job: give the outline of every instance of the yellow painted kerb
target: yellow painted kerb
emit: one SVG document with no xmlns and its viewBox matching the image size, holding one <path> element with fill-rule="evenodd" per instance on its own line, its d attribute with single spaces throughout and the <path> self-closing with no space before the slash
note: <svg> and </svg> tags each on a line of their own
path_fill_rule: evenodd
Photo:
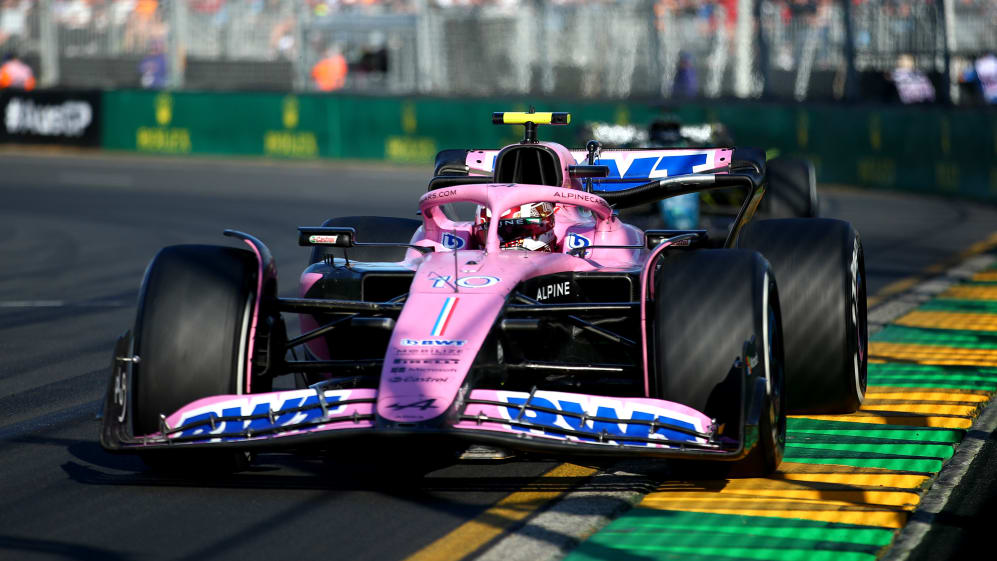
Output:
<svg viewBox="0 0 997 561">
<path fill-rule="evenodd" d="M 533 490 L 543 487 L 545 478 L 577 478 L 578 485 L 585 479 L 595 474 L 597 470 L 566 463 L 558 466 L 546 473 L 534 483 L 526 486 L 523 490 L 512 493 L 481 514 L 407 558 L 404 561 L 459 560 L 472 553 L 547 504 L 567 493 L 573 485 L 560 485 L 556 489 L 542 490 Z"/>
</svg>

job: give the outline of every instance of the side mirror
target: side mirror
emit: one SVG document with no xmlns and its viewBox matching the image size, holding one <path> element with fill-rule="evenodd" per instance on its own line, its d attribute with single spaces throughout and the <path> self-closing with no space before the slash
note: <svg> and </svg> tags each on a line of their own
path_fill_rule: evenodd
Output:
<svg viewBox="0 0 997 561">
<path fill-rule="evenodd" d="M 298 242 L 300 246 L 328 246 L 344 248 L 349 248 L 354 247 L 356 230 L 351 227 L 298 227 L 299 237 Z"/>
</svg>

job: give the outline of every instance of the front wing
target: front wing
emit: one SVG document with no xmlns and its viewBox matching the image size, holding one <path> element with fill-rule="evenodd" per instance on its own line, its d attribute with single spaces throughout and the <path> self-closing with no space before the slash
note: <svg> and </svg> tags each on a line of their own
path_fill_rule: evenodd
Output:
<svg viewBox="0 0 997 561">
<path fill-rule="evenodd" d="M 132 435 L 126 409 L 119 408 L 110 389 L 105 406 L 101 444 L 107 449 L 129 453 L 151 450 L 231 447 L 248 448 L 279 448 L 315 444 L 347 437 L 366 437 L 398 435 L 438 435 L 538 452 L 590 455 L 629 455 L 659 457 L 704 457 L 727 461 L 743 456 L 744 449 L 736 439 L 718 439 L 713 421 L 697 411 L 679 404 L 656 399 L 607 397 L 563 392 L 535 391 L 531 393 L 481 389 L 473 390 L 436 426 L 405 427 L 379 421 L 375 414 L 377 391 L 373 389 L 304 389 L 245 395 L 221 395 L 198 400 L 161 419 L 159 432 L 147 435 Z"/>
</svg>

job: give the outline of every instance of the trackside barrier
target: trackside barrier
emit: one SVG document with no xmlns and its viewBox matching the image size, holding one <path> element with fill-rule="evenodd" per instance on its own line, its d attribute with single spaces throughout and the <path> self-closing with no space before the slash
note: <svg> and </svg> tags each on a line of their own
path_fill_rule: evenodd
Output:
<svg viewBox="0 0 997 561">
<path fill-rule="evenodd" d="M 22 91 L 6 89 L 0 91 L 0 143 L 25 144 L 44 144 L 97 147 L 101 144 L 100 126 L 102 93 L 95 90 L 46 90 Z"/>
<path fill-rule="evenodd" d="M 489 117 L 494 110 L 526 111 L 530 101 L 540 108 L 571 112 L 574 125 L 597 120 L 618 123 L 648 123 L 665 115 L 655 104 L 545 100 L 408 98 L 308 94 L 109 91 L 102 94 L 101 145 L 106 149 L 175 154 L 236 155 L 293 158 L 337 158 L 385 160 L 393 162 L 429 163 L 439 149 L 463 147 L 498 147 L 521 139 L 517 128 L 492 126 Z M 918 107 L 775 104 L 755 102 L 726 102 L 713 105 L 687 104 L 672 109 L 685 123 L 716 121 L 724 123 L 739 143 L 810 157 L 817 166 L 820 181 L 966 197 L 997 202 L 997 110 Z M 554 127 L 544 132 L 548 139 L 581 147 L 581 127 Z"/>
</svg>

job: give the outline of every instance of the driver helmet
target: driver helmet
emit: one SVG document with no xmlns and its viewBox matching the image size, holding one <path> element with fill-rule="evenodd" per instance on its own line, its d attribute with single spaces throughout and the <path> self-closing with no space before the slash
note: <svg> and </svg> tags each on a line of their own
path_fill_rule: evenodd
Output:
<svg viewBox="0 0 997 561">
<path fill-rule="evenodd" d="M 555 250 L 556 239 L 554 229 L 554 204 L 547 202 L 526 204 L 506 210 L 499 219 L 498 230 L 501 248 L 551 252 Z M 480 247 L 484 247 L 491 215 L 489 209 L 479 205 L 475 218 L 473 236 Z"/>
</svg>

